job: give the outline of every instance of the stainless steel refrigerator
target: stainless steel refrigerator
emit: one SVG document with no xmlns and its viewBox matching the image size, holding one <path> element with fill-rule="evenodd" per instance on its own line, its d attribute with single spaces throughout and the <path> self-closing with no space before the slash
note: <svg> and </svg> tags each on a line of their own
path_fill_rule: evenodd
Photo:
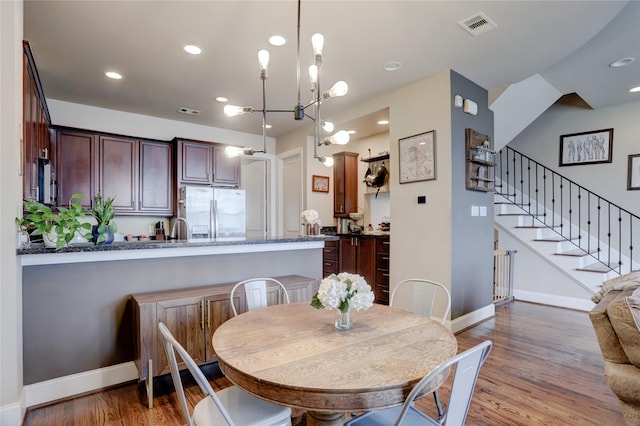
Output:
<svg viewBox="0 0 640 426">
<path fill-rule="evenodd" d="M 189 225 L 189 232 L 188 239 L 207 239 L 232 240 L 244 239 L 246 235 L 246 214 L 245 191 L 240 189 L 217 188 L 198 186 L 185 186 L 180 189 L 180 216 L 186 219 Z"/>
</svg>

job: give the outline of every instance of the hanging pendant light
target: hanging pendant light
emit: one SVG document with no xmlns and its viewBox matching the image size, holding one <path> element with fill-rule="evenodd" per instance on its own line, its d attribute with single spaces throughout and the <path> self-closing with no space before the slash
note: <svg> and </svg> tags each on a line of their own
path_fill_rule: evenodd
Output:
<svg viewBox="0 0 640 426">
<path fill-rule="evenodd" d="M 243 155 L 252 155 L 259 152 L 266 153 L 267 112 L 294 112 L 294 120 L 301 120 L 307 117 L 314 121 L 314 157 L 328 167 L 332 167 L 334 163 L 333 158 L 319 155 L 317 151 L 318 146 L 336 144 L 343 145 L 349 142 L 349 135 L 346 131 L 342 130 L 331 136 L 321 137 L 322 131 L 329 133 L 335 129 L 333 123 L 322 120 L 320 116 L 320 106 L 323 101 L 331 98 L 345 96 L 348 92 L 348 86 L 346 82 L 340 80 L 324 93 L 320 91 L 320 71 L 322 63 L 322 52 L 324 45 L 324 36 L 319 33 L 313 34 L 311 40 L 314 57 L 314 63 L 309 68 L 309 74 L 311 86 L 312 100 L 304 106 L 300 100 L 300 30 L 301 0 L 298 0 L 297 29 L 297 102 L 292 109 L 266 109 L 266 81 L 268 77 L 269 54 L 268 50 L 260 50 L 257 55 L 260 68 L 260 77 L 262 81 L 263 104 L 261 109 L 257 109 L 252 106 L 225 105 L 224 110 L 225 116 L 230 117 L 258 112 L 262 112 L 263 120 L 262 126 L 263 144 L 263 149 L 259 151 L 252 148 L 245 148 L 230 146 L 225 149 L 225 154 L 228 158 Z M 307 113 L 309 109 L 313 109 L 313 113 Z"/>
</svg>

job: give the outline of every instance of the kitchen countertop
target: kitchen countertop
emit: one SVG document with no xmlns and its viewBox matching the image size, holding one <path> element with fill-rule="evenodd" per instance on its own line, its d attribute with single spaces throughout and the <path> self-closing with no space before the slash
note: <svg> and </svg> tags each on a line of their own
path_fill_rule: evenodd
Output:
<svg viewBox="0 0 640 426">
<path fill-rule="evenodd" d="M 50 264 L 93 262 L 130 259 L 226 254 L 259 252 L 293 250 L 323 248 L 325 240 L 335 240 L 339 237 L 328 235 L 312 236 L 255 238 L 249 238 L 238 240 L 193 240 L 133 241 L 115 242 L 108 244 L 81 243 L 57 250 L 42 246 L 15 250 L 23 266 Z"/>
</svg>

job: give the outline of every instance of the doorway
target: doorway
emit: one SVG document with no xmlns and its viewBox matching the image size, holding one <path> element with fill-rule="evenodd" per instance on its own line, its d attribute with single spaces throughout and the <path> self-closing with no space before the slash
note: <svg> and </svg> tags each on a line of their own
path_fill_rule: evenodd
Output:
<svg viewBox="0 0 640 426">
<path fill-rule="evenodd" d="M 242 157 L 241 162 L 241 188 L 245 190 L 246 202 L 246 222 L 247 238 L 265 238 L 274 235 L 275 229 L 275 208 L 274 197 L 275 189 L 273 184 L 274 180 L 273 177 L 275 171 L 274 156 L 266 154 L 254 154 L 256 155 Z"/>
</svg>

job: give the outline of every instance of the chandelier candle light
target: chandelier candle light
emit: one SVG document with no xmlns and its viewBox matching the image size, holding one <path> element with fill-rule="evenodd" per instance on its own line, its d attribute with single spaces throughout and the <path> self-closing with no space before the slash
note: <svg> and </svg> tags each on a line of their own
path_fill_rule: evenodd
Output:
<svg viewBox="0 0 640 426">
<path fill-rule="evenodd" d="M 359 311 L 368 309 L 372 306 L 374 299 L 374 295 L 371 288 L 363 277 L 359 275 L 343 272 L 338 274 L 333 274 L 327 277 L 322 280 L 318 290 L 312 299 L 311 306 L 318 309 L 336 310 L 335 327 L 338 330 L 348 330 L 352 328 L 351 314 L 351 310 Z"/>
<path fill-rule="evenodd" d="M 265 50 L 258 51 L 258 59 L 260 66 L 260 77 L 262 81 L 262 109 L 256 109 L 250 106 L 225 105 L 224 114 L 229 117 L 257 112 L 262 112 L 262 125 L 263 149 L 259 151 L 252 148 L 244 148 L 233 146 L 225 147 L 225 156 L 230 157 L 236 157 L 242 155 L 252 155 L 257 152 L 266 153 L 267 112 L 294 112 L 294 120 L 302 120 L 306 117 L 314 121 L 314 157 L 328 167 L 332 167 L 334 163 L 333 157 L 318 156 L 317 147 L 323 145 L 338 144 L 343 145 L 349 143 L 350 134 L 344 130 L 339 131 L 331 136 L 321 138 L 321 130 L 329 133 L 333 131 L 334 125 L 321 119 L 320 112 L 321 103 L 327 99 L 346 95 L 349 87 L 345 81 L 339 81 L 326 92 L 320 92 L 320 70 L 322 62 L 322 52 L 324 44 L 324 35 L 316 33 L 311 37 L 314 54 L 314 64 L 309 67 L 309 74 L 311 85 L 312 100 L 304 106 L 300 100 L 300 18 L 301 0 L 298 0 L 297 29 L 297 102 L 293 109 L 266 109 L 266 81 L 268 77 L 269 51 Z M 313 115 L 307 113 L 307 109 L 313 109 Z"/>
</svg>

